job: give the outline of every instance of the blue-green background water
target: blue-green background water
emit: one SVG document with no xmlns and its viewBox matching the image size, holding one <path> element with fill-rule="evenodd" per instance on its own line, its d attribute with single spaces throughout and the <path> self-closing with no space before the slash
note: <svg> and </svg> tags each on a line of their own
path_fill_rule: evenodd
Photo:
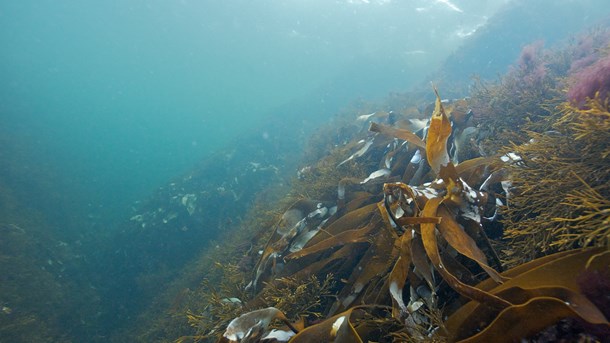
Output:
<svg viewBox="0 0 610 343">
<path fill-rule="evenodd" d="M 505 1 L 486 1 L 460 4 L 463 14 L 441 3 L 422 1 L 381 2 L 333 1 L 27 1 L 3 1 L 0 7 L 0 32 L 2 44 L 0 59 L 0 97 L 1 125 L 52 162 L 88 206 L 92 216 L 101 217 L 113 216 L 172 177 L 185 171 L 201 158 L 257 126 L 279 107 L 304 98 L 309 103 L 311 116 L 323 117 L 355 97 L 375 98 L 388 92 L 405 89 L 432 71 L 462 40 L 464 35 L 482 24 Z"/>
<path fill-rule="evenodd" d="M 247 186 L 269 176 L 252 166 L 271 164 L 284 174 L 295 175 L 294 164 L 308 135 L 355 99 L 371 100 L 434 81 L 468 82 L 473 73 L 492 79 L 506 71 L 524 45 L 540 40 L 550 45 L 608 16 L 606 0 L 518 1 L 503 0 L 449 1 L 403 0 L 168 1 L 0 0 L 0 234 L 30 234 L 28 243 L 17 246 L 17 261 L 32 258 L 12 271 L 26 275 L 44 270 L 60 294 L 33 295 L 29 278 L 13 283 L 42 305 L 28 309 L 0 293 L 0 306 L 10 307 L 13 314 L 0 314 L 0 326 L 25 311 L 43 314 L 58 313 L 68 337 L 91 337 L 93 330 L 101 342 L 119 326 L 128 324 L 198 252 L 212 234 L 229 226 L 225 213 L 244 208 L 228 208 Z M 180 224 L 178 233 L 136 226 L 130 218 L 170 207 L 169 197 L 202 191 L 206 186 L 215 191 L 207 208 L 218 216 Z M 167 185 L 175 182 L 187 188 L 180 193 Z M 5 242 L 24 242 L 21 236 Z"/>
</svg>

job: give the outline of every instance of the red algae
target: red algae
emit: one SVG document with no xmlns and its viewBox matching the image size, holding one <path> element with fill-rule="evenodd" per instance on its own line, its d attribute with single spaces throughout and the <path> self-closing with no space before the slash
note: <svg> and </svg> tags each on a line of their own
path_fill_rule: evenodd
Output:
<svg viewBox="0 0 610 343">
<path fill-rule="evenodd" d="M 521 76 L 525 88 L 542 84 L 545 78 L 547 71 L 544 59 L 544 42 L 540 40 L 525 46 L 522 50 L 514 70 L 517 74 Z"/>
<path fill-rule="evenodd" d="M 573 79 L 574 81 L 567 94 L 567 98 L 574 103 L 582 106 L 587 98 L 594 98 L 598 94 L 601 99 L 607 98 L 610 94 L 610 55 L 602 58 L 593 64 L 585 68 L 573 75 Z"/>
</svg>

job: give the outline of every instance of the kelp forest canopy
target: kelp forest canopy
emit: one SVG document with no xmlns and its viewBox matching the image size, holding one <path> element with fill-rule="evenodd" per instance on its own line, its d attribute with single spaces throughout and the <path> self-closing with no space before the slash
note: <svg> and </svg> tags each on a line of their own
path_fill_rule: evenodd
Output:
<svg viewBox="0 0 610 343">
<path fill-rule="evenodd" d="M 476 82 L 464 99 L 442 99 L 444 83 L 428 87 L 432 101 L 409 94 L 394 99 L 386 108 L 366 109 L 352 115 L 353 120 L 333 123 L 312 140 L 311 149 L 327 147 L 325 156 L 316 151 L 307 165 L 303 165 L 285 196 L 277 202 L 260 205 L 235 240 L 225 251 L 207 256 L 216 263 L 198 290 L 190 290 L 182 308 L 193 333 L 176 338 L 178 342 L 409 342 L 509 342 L 525 339 L 539 341 L 604 341 L 610 337 L 610 153 L 610 30 L 596 29 L 560 48 L 546 50 L 540 42 L 527 46 L 510 71 L 495 83 Z"/>
</svg>

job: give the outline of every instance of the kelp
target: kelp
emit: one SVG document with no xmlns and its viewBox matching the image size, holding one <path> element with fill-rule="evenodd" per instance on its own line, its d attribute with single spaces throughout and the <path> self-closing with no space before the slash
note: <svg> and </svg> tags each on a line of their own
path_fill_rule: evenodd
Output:
<svg viewBox="0 0 610 343">
<path fill-rule="evenodd" d="M 269 235 L 267 243 L 260 251 L 241 313 L 271 306 L 283 311 L 292 321 L 302 317 L 304 328 L 290 338 L 279 330 L 274 341 L 307 341 L 509 341 L 536 335 L 559 323 L 572 325 L 574 333 L 592 329 L 591 338 L 604 337 L 609 322 L 603 305 L 590 294 L 603 294 L 605 278 L 610 275 L 606 248 L 565 251 L 586 246 L 607 246 L 608 238 L 608 138 L 607 104 L 596 98 L 585 108 L 555 101 L 556 87 L 546 76 L 520 88 L 511 108 L 528 112 L 535 123 L 514 113 L 512 117 L 469 110 L 473 106 L 481 106 L 481 98 L 444 101 L 435 89 L 436 100 L 427 113 L 431 117 L 422 128 L 399 112 L 365 116 L 364 121 L 370 121 L 370 133 L 332 151 L 331 157 L 301 171 L 296 185 L 301 199 L 288 207 Z M 513 72 L 511 81 L 485 95 L 508 98 L 522 72 Z M 307 297 L 307 280 L 329 280 L 330 273 L 334 282 L 323 282 L 318 300 Z M 501 133 L 491 145 L 486 145 L 491 128 L 499 120 L 498 130 L 530 129 L 523 132 Z M 597 286 L 593 292 L 576 281 L 580 270 Z M 535 85 L 546 87 L 549 93 L 533 95 L 526 90 Z M 256 328 L 255 341 L 271 333 L 271 328 Z M 308 183 L 321 198 L 306 200 Z M 502 241 L 500 218 L 508 226 Z M 520 136 L 511 145 L 501 148 L 510 138 Z M 550 257 L 540 256 L 556 251 L 564 251 Z M 543 106 L 533 100 L 542 96 Z"/>
<path fill-rule="evenodd" d="M 462 282 L 442 262 L 437 237 L 439 233 L 453 249 L 474 260 L 498 283 L 502 280 L 498 273 L 487 265 L 486 257 L 473 240 L 453 217 L 474 221 L 480 226 L 480 208 L 479 199 L 486 199 L 486 195 L 473 190 L 459 177 L 447 151 L 447 141 L 452 132 L 450 123 L 437 92 L 437 98 L 426 141 L 426 151 L 427 159 L 433 169 L 440 177 L 432 183 L 436 186 L 417 189 L 404 184 L 385 184 L 385 207 L 390 217 L 398 224 L 407 207 L 416 219 L 405 221 L 411 225 L 419 224 L 419 230 L 412 228 L 411 232 L 405 231 L 404 235 L 412 235 L 405 239 L 410 242 L 416 236 L 421 237 L 425 252 L 435 269 L 452 288 L 462 295 L 502 308 L 510 305 L 501 299 L 485 293 Z M 399 309 L 394 308 L 393 315 L 408 316 L 405 305 L 402 301 L 402 294 L 397 290 L 398 284 L 404 284 L 404 280 L 396 278 L 392 272 L 390 287 L 394 304 L 398 305 Z M 409 268 L 409 261 L 425 260 L 425 257 L 414 257 L 415 249 L 410 249 L 406 257 L 403 253 L 393 271 L 400 271 L 398 275 L 405 275 L 405 268 Z M 429 275 L 425 277 L 432 293 L 436 290 L 434 282 Z M 405 238 L 401 238 L 401 245 L 404 249 Z M 433 304 L 435 299 L 431 297 L 427 301 Z M 400 216 L 393 208 L 402 210 Z M 393 202 L 399 206 L 393 206 Z M 441 216 L 436 216 L 440 212 Z M 410 207 L 411 202 L 414 206 Z"/>
<path fill-rule="evenodd" d="M 370 325 L 375 321 L 370 318 L 365 317 L 366 314 L 373 315 L 382 318 L 386 315 L 384 306 L 355 306 L 347 310 L 331 317 L 318 324 L 309 327 L 303 330 L 290 339 L 290 342 L 295 343 L 320 342 L 344 342 L 346 343 L 370 341 L 379 335 L 379 327 L 376 325 Z"/>
<path fill-rule="evenodd" d="M 342 162 L 349 158 L 345 155 L 351 151 L 353 155 L 365 147 L 369 143 L 363 142 L 361 143 L 353 142 L 330 151 L 328 155 L 323 157 L 314 165 L 309 165 L 304 167 L 299 171 L 297 179 L 293 180 L 292 184 L 291 195 L 294 198 L 303 198 L 328 200 L 335 198 L 337 182 L 344 178 L 358 178 L 365 177 L 369 166 L 361 164 L 347 163 L 339 167 L 337 166 Z"/>
<path fill-rule="evenodd" d="M 475 288 L 467 283 L 477 279 L 479 267 L 499 283 L 504 280 L 489 264 L 485 251 L 491 252 L 482 224 L 482 219 L 495 205 L 495 194 L 473 189 L 462 179 L 461 174 L 481 187 L 498 167 L 497 161 L 479 159 L 456 166 L 452 162 L 460 159 L 450 155 L 448 147 L 454 143 L 458 134 L 452 135 L 452 125 L 438 94 L 426 136 L 420 138 L 425 146 L 418 141 L 416 134 L 380 124 L 372 125 L 372 129 L 381 133 L 368 138 L 369 146 L 365 151 L 359 150 L 339 166 L 358 159 L 380 159 L 389 172 L 384 172 L 385 186 L 375 178 L 366 179 L 358 184 L 377 186 L 377 196 L 372 192 L 340 205 L 329 217 L 321 217 L 309 231 L 315 234 L 301 247 L 293 250 L 295 234 L 289 234 L 295 230 L 276 228 L 261 256 L 253 276 L 253 285 L 264 284 L 262 293 L 252 287 L 255 294 L 248 306 L 263 302 L 266 287 L 277 287 L 279 280 L 288 277 L 301 277 L 312 274 L 321 277 L 331 272 L 342 281 L 335 290 L 337 299 L 323 311 L 329 319 L 319 324 L 311 325 L 292 339 L 296 341 L 309 332 L 316 332 L 316 337 L 336 337 L 339 328 L 347 340 L 357 341 L 355 330 L 349 323 L 349 314 L 361 304 L 382 305 L 391 303 L 391 316 L 413 333 L 427 320 L 417 311 L 437 311 L 446 301 L 439 302 L 438 292 L 446 293 L 445 284 L 458 293 L 486 303 L 495 308 L 505 308 L 511 305 L 507 301 Z M 403 180 L 409 167 L 414 171 L 411 180 Z M 420 186 L 412 186 L 405 182 L 414 181 L 429 181 Z M 410 156 L 408 160 L 399 163 L 402 154 Z M 347 320 L 345 325 L 335 322 L 341 319 Z M 306 218 L 315 217 L 313 210 Z M 319 209 L 329 207 L 320 203 Z M 422 168 L 425 162 L 431 169 Z M 333 322 L 337 332 L 333 333 Z"/>
<path fill-rule="evenodd" d="M 390 123 L 372 123 L 371 128 L 375 133 L 346 153 L 350 158 L 334 158 L 340 169 L 358 165 L 379 168 L 366 178 L 346 177 L 340 180 L 334 201 L 300 200 L 289 206 L 274 227 L 254 269 L 245 302 L 237 310 L 242 313 L 271 306 L 285 314 L 283 318 L 302 319 L 303 328 L 296 336 L 283 329 L 273 329 L 264 321 L 255 320 L 251 326 L 240 329 L 244 337 L 230 337 L 250 341 L 393 341 L 452 341 L 464 339 L 475 341 L 506 341 L 534 334 L 567 318 L 580 318 L 592 325 L 597 335 L 607 327 L 607 320 L 596 304 L 575 285 L 575 274 L 565 273 L 566 266 L 583 267 L 574 260 L 577 253 L 561 254 L 563 264 L 551 263 L 555 260 L 544 258 L 505 272 L 496 251 L 487 236 L 487 228 L 498 216 L 497 205 L 508 201 L 510 208 L 517 208 L 519 193 L 505 193 L 515 169 L 524 167 L 520 150 L 503 151 L 503 157 L 458 156 L 458 149 L 453 148 L 470 127 L 464 114 L 459 124 L 449 117 L 438 94 L 427 130 L 407 134 L 405 130 Z M 573 196 L 587 197 L 588 204 L 603 199 L 596 188 L 587 187 Z M 595 250 L 599 255 L 594 270 L 608 261 L 602 250 Z M 445 324 L 440 317 L 456 312 Z M 575 219 L 587 222 L 587 211 Z M 507 323 L 526 322 L 516 329 Z M 554 267 L 547 275 L 540 272 L 550 266 Z M 312 299 L 309 293 L 317 293 L 319 297 Z M 209 335 L 219 335 L 219 328 Z M 579 305 L 577 309 L 565 302 Z"/>
<path fill-rule="evenodd" d="M 610 281 L 608 266 L 608 166 L 610 125 L 607 101 L 598 97 L 579 104 L 564 103 L 565 76 L 572 63 L 570 53 L 549 53 L 538 44 L 526 47 L 516 66 L 494 86 L 479 81 L 469 99 L 437 100 L 425 108 L 402 103 L 392 108 L 361 108 L 354 112 L 356 119 L 340 128 L 332 127 L 319 132 L 305 165 L 299 172 L 281 206 L 265 204 L 277 207 L 266 225 L 260 225 L 253 244 L 244 256 L 249 262 L 242 288 L 223 291 L 214 301 L 231 307 L 214 327 L 201 325 L 212 307 L 192 307 L 193 326 L 209 341 L 220 337 L 231 320 L 249 312 L 270 307 L 278 308 L 293 324 L 300 319 L 296 336 L 279 321 L 252 336 L 254 341 L 348 341 L 405 342 L 552 340 L 547 337 L 598 341 L 607 336 Z M 261 212 L 249 217 L 259 220 L 266 215 Z M 226 303 L 236 297 L 243 303 Z"/>
<path fill-rule="evenodd" d="M 377 132 L 387 136 L 395 137 L 408 142 L 412 143 L 421 148 L 425 149 L 426 145 L 420 137 L 410 131 L 403 129 L 387 126 L 372 122 L 369 129 L 372 132 Z"/>
<path fill-rule="evenodd" d="M 277 267 L 278 259 L 286 255 L 291 252 L 299 251 L 311 239 L 316 235 L 320 228 L 320 225 L 327 221 L 336 211 L 336 207 L 326 206 L 323 202 L 301 200 L 298 201 L 286 211 L 276 226 L 274 233 L 269 239 L 261 254 L 262 255 L 255 267 L 255 276 L 247 287 L 257 289 L 259 280 L 262 276 L 264 278 L 265 274 L 271 272 Z"/>
<path fill-rule="evenodd" d="M 561 253 L 527 263 L 504 273 L 511 280 L 495 287 L 488 282 L 480 283 L 477 288 L 511 302 L 510 306 L 499 311 L 486 306 L 482 303 L 471 302 L 463 306 L 450 317 L 445 324 L 448 331 L 451 335 L 450 341 L 476 342 L 503 341 L 510 342 L 530 336 L 565 318 L 576 318 L 583 322 L 588 330 L 597 330 L 598 334 L 610 335 L 610 325 L 602 311 L 606 310 L 597 306 L 594 299 L 590 299 L 584 294 L 575 276 L 601 270 L 606 275 L 610 270 L 610 252 L 604 248 L 590 248 L 584 250 Z"/>
</svg>

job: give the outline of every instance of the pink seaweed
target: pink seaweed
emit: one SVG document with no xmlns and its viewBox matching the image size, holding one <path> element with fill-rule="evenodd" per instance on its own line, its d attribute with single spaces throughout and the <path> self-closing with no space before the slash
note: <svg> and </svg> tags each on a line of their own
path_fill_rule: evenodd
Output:
<svg viewBox="0 0 610 343">
<path fill-rule="evenodd" d="M 567 94 L 567 98 L 574 103 L 582 106 L 587 98 L 594 98 L 597 92 L 599 92 L 599 96 L 602 100 L 606 98 L 610 95 L 610 55 L 608 55 L 598 60 L 598 61 L 591 65 L 574 74 L 572 77 L 573 82 Z"/>
</svg>

